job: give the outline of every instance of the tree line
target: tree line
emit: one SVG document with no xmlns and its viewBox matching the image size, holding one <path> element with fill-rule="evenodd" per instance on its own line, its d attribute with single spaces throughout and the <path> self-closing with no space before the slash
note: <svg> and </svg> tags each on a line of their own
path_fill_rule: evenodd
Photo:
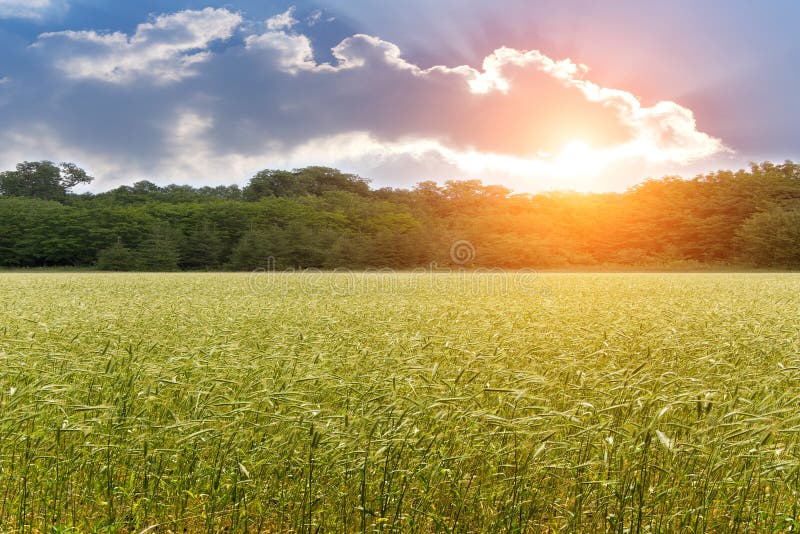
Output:
<svg viewBox="0 0 800 534">
<path fill-rule="evenodd" d="M 146 180 L 98 194 L 71 192 L 74 187 L 93 179 L 73 163 L 21 162 L 15 169 L 0 173 L 0 267 L 85 266 L 108 270 L 172 271 L 177 270 L 249 270 L 271 266 L 280 269 L 391 268 L 404 269 L 455 264 L 449 249 L 455 241 L 468 241 L 475 250 L 464 267 L 476 268 L 753 267 L 791 269 L 800 267 L 800 165 L 791 162 L 754 164 L 738 171 L 718 171 L 686 180 L 676 177 L 647 180 L 622 193 L 589 193 L 559 192 L 517 195 L 505 188 L 476 181 L 421 182 L 410 189 L 373 189 L 365 178 L 326 167 L 260 171 L 244 186 L 195 187 L 182 185 L 159 186 Z"/>
</svg>

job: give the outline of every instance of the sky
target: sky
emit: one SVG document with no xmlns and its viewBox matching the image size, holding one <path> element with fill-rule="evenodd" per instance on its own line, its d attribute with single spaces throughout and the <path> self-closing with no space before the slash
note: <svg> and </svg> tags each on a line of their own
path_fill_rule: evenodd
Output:
<svg viewBox="0 0 800 534">
<path fill-rule="evenodd" d="M 750 162 L 800 160 L 800 39 L 796 31 L 800 2 L 789 0 L 672 0 L 668 2 L 617 1 L 447 0 L 209 1 L 181 0 L 0 0 L 0 171 L 26 160 L 73 161 L 96 177 L 88 190 L 101 191 L 140 180 L 196 185 L 243 184 L 260 169 L 289 169 L 312 165 L 332 166 L 371 179 L 373 187 L 410 187 L 421 180 L 478 179 L 523 193 L 553 190 L 622 191 L 648 178 L 676 175 L 687 177 L 719 169 L 739 169 Z"/>
</svg>

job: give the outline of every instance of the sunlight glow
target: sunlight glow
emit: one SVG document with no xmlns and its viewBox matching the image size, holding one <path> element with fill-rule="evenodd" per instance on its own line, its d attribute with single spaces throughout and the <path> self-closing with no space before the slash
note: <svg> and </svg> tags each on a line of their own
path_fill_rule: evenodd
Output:
<svg viewBox="0 0 800 534">
<path fill-rule="evenodd" d="M 574 139 L 566 144 L 554 160 L 553 165 L 554 169 L 565 178 L 569 178 L 585 174 L 591 172 L 596 162 L 597 154 L 588 144 L 579 139 Z"/>
</svg>

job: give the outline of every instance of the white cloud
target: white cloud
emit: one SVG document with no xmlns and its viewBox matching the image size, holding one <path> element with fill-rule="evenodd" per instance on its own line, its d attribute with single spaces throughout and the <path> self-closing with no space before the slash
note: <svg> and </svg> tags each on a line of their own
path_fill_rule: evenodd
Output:
<svg viewBox="0 0 800 534">
<path fill-rule="evenodd" d="M 636 96 L 627 91 L 602 87 L 586 79 L 589 69 L 584 65 L 576 64 L 569 60 L 554 61 L 538 51 L 521 51 L 504 47 L 497 50 L 483 61 L 483 72 L 475 72 L 469 80 L 470 88 L 474 93 L 484 94 L 494 90 L 507 94 L 512 82 L 503 73 L 508 66 L 526 67 L 530 66 L 563 82 L 565 86 L 576 88 L 581 91 L 587 100 L 617 110 L 620 121 L 632 129 L 634 136 L 629 142 L 617 148 L 616 152 L 653 160 L 674 161 L 680 163 L 687 163 L 728 150 L 720 140 L 697 130 L 693 112 L 673 102 L 661 101 L 650 107 L 644 107 Z"/>
<path fill-rule="evenodd" d="M 60 1 L 56 0 L 0 0 L 0 19 L 5 18 L 39 19 L 52 10 L 57 9 L 62 9 L 67 6 Z"/>
<path fill-rule="evenodd" d="M 319 23 L 322 19 L 323 14 L 321 10 L 317 9 L 311 13 L 306 20 L 307 26 L 312 27 Z"/>
<path fill-rule="evenodd" d="M 245 49 L 265 52 L 275 64 L 279 70 L 291 74 L 295 74 L 299 71 L 338 70 L 328 64 L 317 64 L 314 58 L 313 45 L 307 36 L 292 31 L 292 28 L 299 23 L 294 17 L 295 8 L 291 6 L 288 10 L 267 20 L 266 24 L 268 31 L 262 34 L 249 35 L 245 39 Z M 308 20 L 309 26 L 316 24 L 321 16 L 321 12 L 317 9 Z"/>
<path fill-rule="evenodd" d="M 283 31 L 271 31 L 260 35 L 250 35 L 245 40 L 245 45 L 248 50 L 265 50 L 272 53 L 278 68 L 284 72 L 295 74 L 300 70 L 315 70 L 319 68 L 314 59 L 312 46 L 310 40 L 304 35 L 290 34 Z"/>
<path fill-rule="evenodd" d="M 298 22 L 294 17 L 295 7 L 291 7 L 283 13 L 274 16 L 266 21 L 267 28 L 270 30 L 280 30 L 289 29 L 296 25 Z"/>
<path fill-rule="evenodd" d="M 160 82 L 174 82 L 194 74 L 193 66 L 209 59 L 209 45 L 215 41 L 229 39 L 242 21 L 241 15 L 223 9 L 206 8 L 200 11 L 187 10 L 173 14 L 159 16 L 151 22 L 140 24 L 132 36 L 121 33 L 99 33 L 95 31 L 67 31 L 41 34 L 36 47 L 53 47 L 57 58 L 57 66 L 69 77 L 79 79 L 95 79 L 113 83 L 123 83 L 139 77 L 148 77 Z"/>
<path fill-rule="evenodd" d="M 294 74 L 299 71 L 334 72 L 363 67 L 370 62 L 384 63 L 400 70 L 406 70 L 417 76 L 438 72 L 450 72 L 473 73 L 473 70 L 465 66 L 452 68 L 437 66 L 425 70 L 403 59 L 400 48 L 393 43 L 365 34 L 356 34 L 343 40 L 330 51 L 336 60 L 335 66 L 328 63 L 317 63 L 314 58 L 313 48 L 310 39 L 306 35 L 281 31 L 269 31 L 263 34 L 248 36 L 245 40 L 247 49 L 264 51 L 273 55 L 280 70 Z"/>
<path fill-rule="evenodd" d="M 632 134 L 629 139 L 600 153 L 595 149 L 597 162 L 634 158 L 655 162 L 670 162 L 685 164 L 728 150 L 720 140 L 698 130 L 692 111 L 673 102 L 663 101 L 651 106 L 643 106 L 636 96 L 624 90 L 602 87 L 586 79 L 589 69 L 568 59 L 554 60 L 537 50 L 523 51 L 505 47 L 499 48 L 484 59 L 481 71 L 466 65 L 451 67 L 440 65 L 424 69 L 404 59 L 399 46 L 373 36 L 358 34 L 347 38 L 331 50 L 338 64 L 316 63 L 310 41 L 306 36 L 279 31 L 247 37 L 248 49 L 261 49 L 273 53 L 279 69 L 294 74 L 299 71 L 322 72 L 334 72 L 362 68 L 365 81 L 380 76 L 379 69 L 385 67 L 407 73 L 415 78 L 432 78 L 430 91 L 436 91 L 441 77 L 452 77 L 451 83 L 464 84 L 474 95 L 485 95 L 495 92 L 506 95 L 514 89 L 515 77 L 514 70 L 532 70 L 561 83 L 565 88 L 579 91 L 588 105 L 595 104 L 598 110 L 609 109 L 615 114 L 620 127 L 628 128 Z"/>
</svg>

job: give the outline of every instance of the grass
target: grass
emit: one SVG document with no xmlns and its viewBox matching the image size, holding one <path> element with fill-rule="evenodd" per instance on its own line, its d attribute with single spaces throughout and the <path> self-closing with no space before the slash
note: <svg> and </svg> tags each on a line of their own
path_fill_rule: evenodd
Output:
<svg viewBox="0 0 800 534">
<path fill-rule="evenodd" d="M 800 276 L 788 274 L 546 274 L 520 282 L 511 275 L 180 274 L 0 273 L 0 532 L 176 532 L 515 531 L 520 532 L 585 531 L 644 532 L 679 531 L 771 532 L 796 529 L 800 483 Z"/>
</svg>

